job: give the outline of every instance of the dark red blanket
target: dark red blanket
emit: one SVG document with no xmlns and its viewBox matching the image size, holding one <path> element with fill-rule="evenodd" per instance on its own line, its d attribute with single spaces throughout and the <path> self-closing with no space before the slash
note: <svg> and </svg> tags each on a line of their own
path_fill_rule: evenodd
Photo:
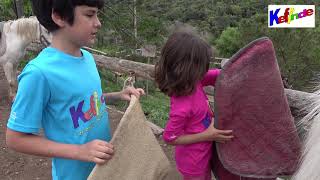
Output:
<svg viewBox="0 0 320 180">
<path fill-rule="evenodd" d="M 281 175 L 288 175 L 293 173 L 296 168 L 300 153 L 301 146 L 285 94 L 273 46 L 271 40 L 267 38 L 262 38 L 252 42 L 237 53 L 227 62 L 217 80 L 215 87 L 215 126 L 219 129 L 232 129 L 235 137 L 233 140 L 225 144 L 216 144 L 218 156 L 223 166 L 231 173 L 245 177 L 262 178 L 272 178 Z"/>
</svg>

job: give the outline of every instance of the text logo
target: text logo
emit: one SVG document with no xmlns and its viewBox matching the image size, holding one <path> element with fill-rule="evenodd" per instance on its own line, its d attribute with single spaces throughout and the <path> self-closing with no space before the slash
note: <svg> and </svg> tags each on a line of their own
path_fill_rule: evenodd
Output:
<svg viewBox="0 0 320 180">
<path fill-rule="evenodd" d="M 315 5 L 269 5 L 268 8 L 268 27 L 271 28 L 314 28 L 315 26 Z"/>
</svg>

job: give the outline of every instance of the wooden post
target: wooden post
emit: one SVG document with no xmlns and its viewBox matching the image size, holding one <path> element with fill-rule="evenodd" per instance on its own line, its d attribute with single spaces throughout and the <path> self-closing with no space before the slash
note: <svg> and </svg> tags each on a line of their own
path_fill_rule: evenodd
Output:
<svg viewBox="0 0 320 180">
<path fill-rule="evenodd" d="M 150 81 L 146 80 L 146 95 L 150 94 L 149 93 L 149 82 Z M 150 57 L 148 57 L 147 60 L 147 64 L 150 64 Z"/>
<path fill-rule="evenodd" d="M 145 45 L 145 46 L 141 48 L 141 55 L 145 57 L 147 57 L 147 64 L 150 64 L 150 58 L 153 57 L 153 59 L 156 55 L 156 46 L 154 45 Z M 146 81 L 146 95 L 150 94 L 149 93 L 149 83 L 147 79 Z"/>
</svg>

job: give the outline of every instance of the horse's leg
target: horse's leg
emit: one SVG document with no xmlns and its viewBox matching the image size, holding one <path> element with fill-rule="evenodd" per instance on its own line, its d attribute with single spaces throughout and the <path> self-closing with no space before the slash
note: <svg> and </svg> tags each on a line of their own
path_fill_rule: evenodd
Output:
<svg viewBox="0 0 320 180">
<path fill-rule="evenodd" d="M 16 78 L 15 74 L 17 74 L 13 71 L 15 71 L 14 66 L 11 62 L 9 62 L 9 61 L 5 63 L 3 69 L 4 67 L 5 75 L 9 84 L 9 96 L 11 101 L 13 101 L 16 93 L 17 85 Z"/>
<path fill-rule="evenodd" d="M 12 66 L 12 81 L 13 79 L 12 83 L 13 87 L 12 85 L 13 99 L 12 99 L 13 101 L 16 95 L 18 86 L 17 81 L 17 67 L 18 65 L 13 63 Z"/>
</svg>

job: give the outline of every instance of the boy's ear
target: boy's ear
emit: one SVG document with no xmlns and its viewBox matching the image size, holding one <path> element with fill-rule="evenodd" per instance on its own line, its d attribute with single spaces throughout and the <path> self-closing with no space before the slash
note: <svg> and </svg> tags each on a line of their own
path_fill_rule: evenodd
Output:
<svg viewBox="0 0 320 180">
<path fill-rule="evenodd" d="M 60 28 L 64 27 L 66 22 L 65 21 L 60 15 L 55 12 L 52 12 L 51 17 L 55 24 L 57 24 Z"/>
</svg>

